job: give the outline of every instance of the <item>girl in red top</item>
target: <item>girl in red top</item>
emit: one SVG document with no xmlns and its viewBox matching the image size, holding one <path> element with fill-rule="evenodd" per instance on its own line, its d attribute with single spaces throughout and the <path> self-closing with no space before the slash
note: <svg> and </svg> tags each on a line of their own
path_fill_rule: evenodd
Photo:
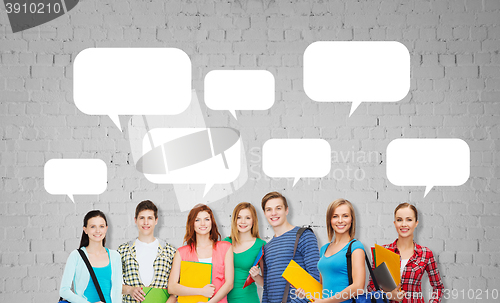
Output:
<svg viewBox="0 0 500 303">
<path fill-rule="evenodd" d="M 428 248 L 417 244 L 413 241 L 414 235 L 414 231 L 418 224 L 418 213 L 416 207 L 408 203 L 401 203 L 396 208 L 394 212 L 395 219 L 394 224 L 399 238 L 391 244 L 384 245 L 384 247 L 392 250 L 401 256 L 401 284 L 394 290 L 387 297 L 392 298 L 392 302 L 415 303 L 424 303 L 421 287 L 421 282 L 424 272 L 427 272 L 430 283 L 433 289 L 429 302 L 434 303 L 441 302 L 443 286 L 432 251 Z M 368 291 L 375 291 L 374 286 L 370 278 L 370 283 L 368 287 Z M 401 291 L 397 290 L 401 287 Z"/>
<path fill-rule="evenodd" d="M 227 303 L 227 295 L 233 286 L 234 271 L 233 262 L 233 251 L 229 242 L 221 241 L 213 213 L 209 207 L 203 204 L 198 204 L 189 213 L 186 226 L 186 233 L 184 239 L 187 245 L 179 248 L 176 253 L 173 262 L 169 278 L 168 289 L 169 293 L 181 296 L 201 295 L 210 298 L 210 302 L 217 303 L 215 302 Z M 208 263 L 212 263 L 212 284 L 208 284 L 201 288 L 195 288 L 184 286 L 179 284 L 181 261 L 191 261 Z"/>
</svg>

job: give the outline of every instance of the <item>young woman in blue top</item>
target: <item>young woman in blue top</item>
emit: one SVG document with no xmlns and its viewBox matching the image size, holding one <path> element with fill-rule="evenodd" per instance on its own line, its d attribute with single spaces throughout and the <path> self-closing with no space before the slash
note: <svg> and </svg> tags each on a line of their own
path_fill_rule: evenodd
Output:
<svg viewBox="0 0 500 303">
<path fill-rule="evenodd" d="M 82 237 L 79 247 L 84 251 L 95 273 L 105 299 L 106 303 L 115 303 L 122 302 L 122 285 L 121 258 L 117 251 L 111 250 L 105 248 L 105 238 L 108 226 L 105 214 L 98 210 L 94 210 L 87 213 L 84 219 Z M 78 251 L 74 250 L 70 255 L 67 260 L 61 283 L 60 292 L 61 297 L 72 303 L 103 303 L 100 299 L 87 267 Z M 71 287 L 73 284 L 73 291 Z"/>
<path fill-rule="evenodd" d="M 364 292 L 365 280 L 365 255 L 364 248 L 361 242 L 355 240 L 355 228 L 356 226 L 355 213 L 351 203 L 347 200 L 343 199 L 337 199 L 330 204 L 327 210 L 326 221 L 328 235 L 330 243 L 323 246 L 320 250 L 320 259 L 318 263 L 318 267 L 323 288 L 322 295 L 322 299 L 315 299 L 314 303 L 331 303 L 350 302 L 350 299 Z M 349 285 L 346 253 L 351 242 L 354 242 L 351 247 L 352 257 L 352 275 L 353 283 Z"/>
</svg>

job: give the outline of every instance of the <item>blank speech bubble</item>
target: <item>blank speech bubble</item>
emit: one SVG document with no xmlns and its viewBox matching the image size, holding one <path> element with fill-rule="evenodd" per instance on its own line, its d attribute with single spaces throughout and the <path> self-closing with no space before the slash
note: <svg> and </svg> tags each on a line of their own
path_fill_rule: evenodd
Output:
<svg viewBox="0 0 500 303">
<path fill-rule="evenodd" d="M 231 128 L 156 128 L 147 133 L 143 141 L 143 157 L 137 161 L 136 168 L 145 175 L 148 180 L 157 184 L 205 184 L 204 197 L 215 184 L 229 184 L 239 177 L 241 165 L 241 140 L 238 131 Z"/>
<path fill-rule="evenodd" d="M 215 70 L 209 72 L 206 76 L 204 81 L 205 97 L 205 102 L 208 107 L 213 110 L 229 110 L 236 120 L 236 110 L 266 110 L 272 107 L 275 101 L 275 79 L 271 72 L 264 70 Z"/>
<path fill-rule="evenodd" d="M 108 115 L 121 131 L 119 115 L 176 115 L 187 109 L 191 100 L 191 61 L 184 51 L 174 48 L 89 48 L 80 52 L 76 57 L 74 63 L 74 100 L 77 107 L 84 113 L 90 115 Z"/>
<path fill-rule="evenodd" d="M 103 193 L 107 187 L 107 167 L 103 160 L 99 159 L 51 159 L 45 163 L 44 170 L 44 186 L 47 192 L 54 195 L 65 194 L 74 202 L 74 195 L 86 195 L 93 194 L 97 195 Z"/>
<path fill-rule="evenodd" d="M 293 187 L 297 183 L 299 179 L 304 177 L 311 178 L 318 178 L 326 176 L 330 172 L 331 166 L 331 148 L 328 142 L 322 139 L 270 139 L 265 142 L 263 146 L 263 170 L 265 174 L 272 178 L 289 177 L 294 177 L 294 182 Z"/>
<path fill-rule="evenodd" d="M 389 181 L 395 185 L 400 186 L 426 186 L 424 197 L 429 193 L 433 186 L 459 186 L 463 184 L 468 180 L 470 173 L 470 150 L 468 144 L 464 141 L 460 139 L 397 139 L 390 142 L 387 148 L 387 163 L 386 170 Z"/>
<path fill-rule="evenodd" d="M 350 117 L 361 102 L 392 102 L 399 101 L 407 95 L 410 87 L 410 56 L 408 50 L 403 44 L 393 41 L 319 41 L 309 45 L 304 53 L 304 90 L 308 97 L 317 102 L 352 102 Z"/>
</svg>

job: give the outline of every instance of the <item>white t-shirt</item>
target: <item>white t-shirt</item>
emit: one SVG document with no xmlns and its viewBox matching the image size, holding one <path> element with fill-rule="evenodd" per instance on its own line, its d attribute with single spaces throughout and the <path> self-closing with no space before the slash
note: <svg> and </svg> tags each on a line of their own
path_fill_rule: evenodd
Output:
<svg viewBox="0 0 500 303">
<path fill-rule="evenodd" d="M 199 262 L 204 263 L 212 263 L 212 257 L 208 258 L 202 259 L 199 259 Z"/>
<path fill-rule="evenodd" d="M 408 259 L 402 259 L 401 262 L 400 272 L 400 276 L 402 276 L 404 269 L 405 268 L 407 263 L 410 260 Z"/>
<path fill-rule="evenodd" d="M 138 238 L 135 242 L 136 254 L 136 258 L 139 265 L 139 274 L 141 281 L 145 286 L 149 286 L 153 280 L 154 276 L 154 270 L 153 265 L 158 253 L 158 249 L 159 243 L 158 239 L 150 243 L 141 242 Z"/>
</svg>

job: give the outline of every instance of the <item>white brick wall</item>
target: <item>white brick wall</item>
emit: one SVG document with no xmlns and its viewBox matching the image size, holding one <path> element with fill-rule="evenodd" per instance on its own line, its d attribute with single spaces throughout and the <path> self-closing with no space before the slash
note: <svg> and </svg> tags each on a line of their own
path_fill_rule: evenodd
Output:
<svg viewBox="0 0 500 303">
<path fill-rule="evenodd" d="M 56 300 L 62 271 L 68 254 L 78 246 L 83 215 L 96 207 L 107 213 L 110 226 L 107 246 L 114 248 L 137 235 L 133 219 L 135 205 L 143 199 L 152 199 L 161 208 L 157 235 L 180 247 L 187 213 L 180 213 L 172 186 L 152 184 L 133 168 L 126 132 L 120 133 L 107 116 L 87 116 L 75 108 L 72 95 L 72 61 L 78 52 L 88 47 L 179 47 L 189 55 L 193 64 L 193 84 L 203 105 L 203 78 L 210 70 L 224 68 L 258 68 L 270 70 L 276 78 L 276 104 L 269 110 L 239 112 L 237 122 L 226 112 L 214 112 L 202 105 L 209 126 L 231 126 L 241 130 L 249 163 L 249 180 L 240 190 L 228 197 L 212 204 L 223 235 L 228 235 L 231 209 L 240 201 L 250 201 L 260 210 L 260 198 L 269 191 L 278 190 L 287 196 L 291 205 L 290 220 L 294 225 L 313 224 L 321 245 L 327 242 L 324 213 L 329 202 L 342 196 L 354 202 L 359 222 L 358 238 L 368 247 L 375 243 L 392 242 L 396 236 L 392 223 L 392 210 L 399 202 L 408 201 L 416 204 L 422 214 L 416 241 L 434 250 L 447 289 L 475 289 L 490 290 L 490 298 L 445 300 L 456 302 L 492 302 L 491 289 L 500 290 L 500 191 L 500 0 L 303 1 L 156 1 L 81 1 L 69 14 L 36 28 L 12 35 L 4 10 L 0 17 L 0 302 L 48 302 Z M 309 44 L 319 40 L 398 40 L 407 46 L 412 57 L 410 94 L 399 103 L 377 104 L 363 103 L 349 119 L 350 103 L 315 103 L 304 94 L 302 84 L 302 53 Z M 471 149 L 471 178 L 462 187 L 435 187 L 424 200 L 422 188 L 393 186 L 385 178 L 385 149 L 389 141 L 401 137 L 460 138 L 467 141 Z M 293 188 L 291 179 L 269 180 L 261 170 L 260 150 L 266 139 L 277 138 L 325 138 L 335 152 L 347 154 L 361 152 L 380 154 L 379 159 L 369 161 L 333 160 L 331 175 L 321 179 L 303 179 Z M 66 197 L 49 195 L 43 188 L 43 166 L 50 158 L 102 158 L 108 165 L 108 190 L 100 196 L 76 196 L 76 205 Z M 349 170 L 361 169 L 365 174 L 361 181 L 338 178 Z M 262 237 L 272 237 L 272 231 L 259 211 Z"/>
</svg>

